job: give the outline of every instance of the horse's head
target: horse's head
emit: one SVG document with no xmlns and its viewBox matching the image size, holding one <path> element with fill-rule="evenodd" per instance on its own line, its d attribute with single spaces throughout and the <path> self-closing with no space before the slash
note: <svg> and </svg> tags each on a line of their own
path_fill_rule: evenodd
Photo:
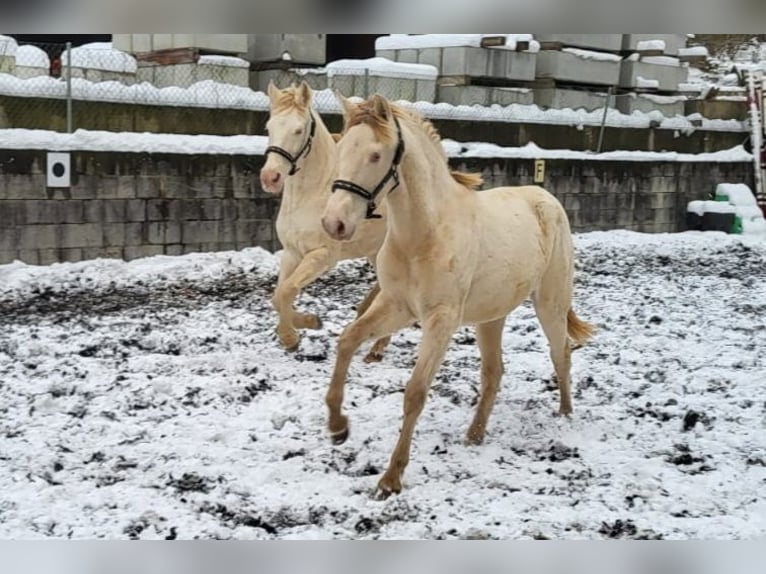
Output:
<svg viewBox="0 0 766 574">
<path fill-rule="evenodd" d="M 283 190 L 285 179 L 299 170 L 302 162 L 310 151 L 316 125 L 316 121 L 311 113 L 312 90 L 305 81 L 299 85 L 280 90 L 271 81 L 267 89 L 270 100 L 270 116 L 267 123 L 268 139 L 268 147 L 266 151 L 266 161 L 260 173 L 261 185 L 264 190 L 273 194 L 280 194 Z"/>
<path fill-rule="evenodd" d="M 338 144 L 338 178 L 333 184 L 333 193 L 326 206 L 322 220 L 323 227 L 330 236 L 339 240 L 348 240 L 352 238 L 357 226 L 362 219 L 376 217 L 375 209 L 398 184 L 398 169 L 404 150 L 399 123 L 391 106 L 385 98 L 377 94 L 359 104 L 353 103 L 339 94 L 336 95 L 344 111 L 344 133 Z"/>
</svg>

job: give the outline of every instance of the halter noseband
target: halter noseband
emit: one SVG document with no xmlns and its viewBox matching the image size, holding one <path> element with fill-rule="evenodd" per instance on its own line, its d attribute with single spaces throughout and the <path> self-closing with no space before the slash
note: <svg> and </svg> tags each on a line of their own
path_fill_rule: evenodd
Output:
<svg viewBox="0 0 766 574">
<path fill-rule="evenodd" d="M 405 148 L 398 119 L 394 118 L 397 129 L 398 142 L 394 157 L 391 166 L 389 170 L 378 184 L 371 192 L 356 183 L 346 180 L 334 180 L 332 187 L 332 191 L 341 190 L 347 191 L 359 196 L 367 201 L 367 206 L 366 219 L 378 219 L 383 216 L 375 213 L 376 206 L 375 200 L 389 181 L 393 178 L 394 184 L 390 191 L 392 191 L 398 187 L 400 183 L 398 168 L 404 154 Z"/>
<path fill-rule="evenodd" d="M 291 168 L 287 175 L 292 176 L 300 170 L 297 165 L 297 163 L 302 157 L 310 152 L 314 135 L 316 130 L 316 122 L 313 113 L 310 112 L 310 121 L 309 134 L 305 143 L 298 153 L 294 156 L 286 150 L 278 146 L 270 146 L 266 148 L 264 157 L 267 157 L 269 153 L 275 153 L 283 157 L 290 163 Z"/>
</svg>

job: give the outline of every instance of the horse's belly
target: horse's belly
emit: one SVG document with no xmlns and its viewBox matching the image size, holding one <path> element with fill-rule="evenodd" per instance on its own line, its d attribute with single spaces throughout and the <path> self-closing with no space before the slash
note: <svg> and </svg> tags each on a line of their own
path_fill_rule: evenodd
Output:
<svg viewBox="0 0 766 574">
<path fill-rule="evenodd" d="M 511 267 L 484 274 L 477 278 L 472 284 L 464 306 L 463 323 L 474 324 L 487 322 L 506 316 L 525 300 L 536 286 L 536 274 L 522 273 L 514 273 Z"/>
</svg>

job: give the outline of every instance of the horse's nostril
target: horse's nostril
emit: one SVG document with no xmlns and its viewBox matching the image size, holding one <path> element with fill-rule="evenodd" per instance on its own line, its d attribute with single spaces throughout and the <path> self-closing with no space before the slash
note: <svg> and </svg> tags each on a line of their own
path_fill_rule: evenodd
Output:
<svg viewBox="0 0 766 574">
<path fill-rule="evenodd" d="M 339 222 L 337 228 L 337 232 L 339 236 L 343 236 L 345 232 L 345 226 L 343 222 L 341 222 L 343 221 Z"/>
<path fill-rule="evenodd" d="M 281 177 L 281 173 L 276 172 L 272 178 L 273 183 L 278 183 Z"/>
</svg>

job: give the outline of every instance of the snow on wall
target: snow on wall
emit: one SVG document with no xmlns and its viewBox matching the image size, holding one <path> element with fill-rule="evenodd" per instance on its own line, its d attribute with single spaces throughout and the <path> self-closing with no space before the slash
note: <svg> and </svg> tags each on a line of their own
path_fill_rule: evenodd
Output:
<svg viewBox="0 0 766 574">
<path fill-rule="evenodd" d="M 47 70 L 50 66 L 50 61 L 48 55 L 41 49 L 32 45 L 23 45 L 18 48 L 16 55 L 16 65 L 20 66 L 36 68 L 43 68 Z"/>
<path fill-rule="evenodd" d="M 241 58 L 231 56 L 211 55 L 203 55 L 199 57 L 198 64 L 207 65 L 213 65 L 229 67 L 245 68 L 249 68 L 250 65 L 248 61 Z"/>
<path fill-rule="evenodd" d="M 622 61 L 622 57 L 618 55 L 609 53 L 587 50 L 576 48 L 563 48 L 561 51 L 574 55 L 582 59 L 589 60 L 618 62 Z"/>
<path fill-rule="evenodd" d="M 15 39 L 9 36 L 0 35 L 0 56 L 12 57 L 16 55 L 18 47 L 18 45 Z"/>
<path fill-rule="evenodd" d="M 111 42 L 98 42 L 86 44 L 71 49 L 71 62 L 73 67 L 124 73 L 136 73 L 137 69 L 137 64 L 135 58 L 126 53 L 120 51 L 113 48 Z M 62 56 L 62 62 L 66 62 L 67 56 L 65 52 Z"/>
<path fill-rule="evenodd" d="M 219 136 L 187 135 L 77 130 L 72 134 L 67 134 L 44 130 L 6 129 L 0 131 L 0 149 L 38 149 L 60 151 L 98 151 L 189 154 L 198 155 L 210 154 L 231 155 L 262 155 L 268 144 L 267 136 Z M 522 147 L 503 147 L 486 143 L 463 143 L 452 140 L 443 140 L 443 146 L 448 156 L 456 158 L 480 158 L 559 159 L 574 160 L 672 162 L 751 162 L 753 157 L 740 146 L 719 152 L 698 154 L 687 154 L 672 152 L 617 151 L 597 154 L 570 150 L 557 150 L 543 149 L 532 143 Z"/>
<path fill-rule="evenodd" d="M 377 37 L 375 44 L 376 50 L 388 50 L 457 47 L 481 47 L 482 38 L 501 36 L 505 37 L 506 45 L 494 47 L 491 49 L 506 49 L 515 50 L 518 42 L 530 42 L 528 52 L 538 52 L 540 47 L 538 42 L 534 40 L 532 34 L 419 34 L 415 35 L 409 34 L 390 34 L 392 35 Z"/>
<path fill-rule="evenodd" d="M 438 69 L 434 66 L 423 64 L 418 64 L 395 62 L 386 58 L 377 57 L 369 59 L 359 60 L 351 59 L 339 60 L 329 63 L 326 67 L 328 78 L 340 75 L 362 75 L 366 72 L 374 76 L 398 78 L 434 80 L 438 77 Z"/>
</svg>

